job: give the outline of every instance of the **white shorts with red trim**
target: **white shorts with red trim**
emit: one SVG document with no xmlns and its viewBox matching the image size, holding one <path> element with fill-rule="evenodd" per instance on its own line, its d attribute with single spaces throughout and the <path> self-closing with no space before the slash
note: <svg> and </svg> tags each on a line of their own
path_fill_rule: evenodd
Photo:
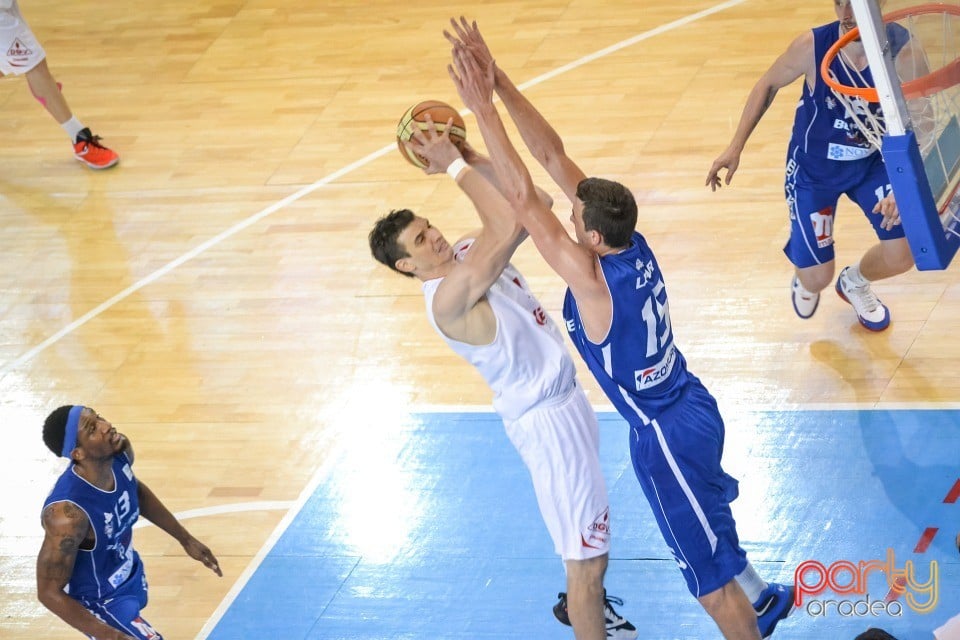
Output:
<svg viewBox="0 0 960 640">
<path fill-rule="evenodd" d="M 554 543 L 556 552 L 565 560 L 584 560 L 607 554 L 610 548 L 610 527 L 608 494 L 599 459 L 599 429 L 596 416 L 581 387 L 577 385 L 562 399 L 529 411 L 516 421 L 505 422 L 506 432 L 529 470 L 542 518 Z"/>
</svg>

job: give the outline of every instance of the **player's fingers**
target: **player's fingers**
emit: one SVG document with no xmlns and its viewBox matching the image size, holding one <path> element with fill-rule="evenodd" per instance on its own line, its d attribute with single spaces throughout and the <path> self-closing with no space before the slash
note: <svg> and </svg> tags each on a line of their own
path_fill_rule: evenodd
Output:
<svg viewBox="0 0 960 640">
<path fill-rule="evenodd" d="M 423 145 L 417 145 L 411 144 L 411 141 L 407 140 L 402 141 L 404 146 L 407 150 L 409 154 L 419 155 L 419 154 L 423 147 Z"/>
<path fill-rule="evenodd" d="M 433 121 L 431 114 L 428 111 L 425 115 L 425 121 L 427 125 L 427 129 L 432 133 L 436 132 L 435 124 Z"/>
<path fill-rule="evenodd" d="M 413 122 L 408 125 L 407 131 L 408 130 L 410 134 L 410 139 L 404 142 L 407 143 L 415 143 L 415 147 L 421 147 L 425 145 L 426 139 L 420 127 Z"/>
<path fill-rule="evenodd" d="M 460 84 L 460 80 L 454 69 L 453 64 L 448 64 L 447 67 L 448 74 L 455 86 L 459 92 Z"/>
<path fill-rule="evenodd" d="M 441 138 L 449 138 L 450 131 L 453 124 L 453 116 L 450 116 L 446 122 L 444 127 L 442 131 L 440 131 L 439 136 Z"/>
</svg>

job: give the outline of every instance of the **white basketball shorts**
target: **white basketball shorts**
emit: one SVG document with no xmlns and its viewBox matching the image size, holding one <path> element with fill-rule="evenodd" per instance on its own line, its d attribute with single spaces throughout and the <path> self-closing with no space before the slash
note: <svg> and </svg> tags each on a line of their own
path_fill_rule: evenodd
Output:
<svg viewBox="0 0 960 640">
<path fill-rule="evenodd" d="M 556 552 L 565 560 L 584 560 L 608 554 L 610 546 L 609 505 L 606 486 L 599 462 L 599 429 L 596 416 L 581 387 L 577 384 L 567 396 L 555 402 L 532 409 L 515 421 L 505 422 L 506 432 L 529 470 L 542 518 L 554 543 Z"/>
<path fill-rule="evenodd" d="M 4 3 L 0 2 L 0 71 L 5 75 L 21 75 L 31 70 L 45 58 L 45 52 L 28 26 L 21 16 L 17 2 L 13 1 L 9 8 L 1 8 Z"/>
</svg>

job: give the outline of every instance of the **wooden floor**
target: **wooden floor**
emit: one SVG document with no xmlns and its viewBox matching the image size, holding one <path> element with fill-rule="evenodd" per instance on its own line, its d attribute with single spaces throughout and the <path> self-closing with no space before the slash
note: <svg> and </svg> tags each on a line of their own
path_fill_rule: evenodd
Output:
<svg viewBox="0 0 960 640">
<path fill-rule="evenodd" d="M 449 179 L 419 174 L 392 149 L 395 123 L 409 104 L 432 97 L 461 106 L 444 69 L 450 52 L 442 36 L 450 4 L 431 0 L 404 5 L 380 0 L 176 0 L 148 5 L 111 0 L 21 0 L 22 10 L 48 53 L 49 63 L 75 113 L 123 157 L 119 168 L 95 174 L 74 161 L 65 135 L 32 98 L 23 78 L 0 79 L 0 425 L 0 636 L 6 639 L 78 637 L 35 601 L 34 563 L 41 538 L 39 508 L 61 465 L 43 446 L 39 431 L 46 412 L 65 402 L 91 405 L 118 425 L 138 447 L 138 474 L 175 512 L 212 509 L 186 525 L 217 552 L 226 577 L 217 580 L 153 527 L 136 534 L 152 583 L 148 619 L 170 639 L 195 636 L 333 448 L 353 437 L 351 416 L 434 405 L 487 405 L 490 397 L 480 378 L 435 338 L 423 316 L 419 286 L 380 267 L 369 256 L 365 237 L 374 220 L 391 208 L 408 207 L 425 214 L 452 239 L 476 225 L 473 210 Z M 799 87 L 785 89 L 754 134 L 732 187 L 714 195 L 703 184 L 710 163 L 728 143 L 749 88 L 796 34 L 833 19 L 832 2 L 529 0 L 476 3 L 468 16 L 477 18 L 500 64 L 552 121 L 585 172 L 621 180 L 635 189 L 641 208 L 639 228 L 653 244 L 668 277 L 675 335 L 693 370 L 704 380 L 729 416 L 751 407 L 944 405 L 960 397 L 960 348 L 954 342 L 960 298 L 955 272 L 911 273 L 875 287 L 894 315 L 891 329 L 875 336 L 859 328 L 849 307 L 827 291 L 813 320 L 796 319 L 789 303 L 790 266 L 780 251 L 789 227 L 782 192 L 783 158 Z M 839 262 L 856 262 L 873 235 L 855 208 L 844 202 L 837 226 Z M 515 260 L 549 309 L 558 315 L 562 286 L 529 246 Z M 582 378 L 595 405 L 606 404 L 585 370 Z M 230 512 L 229 504 L 268 503 L 253 511 Z M 570 206 L 550 184 L 563 220 Z M 467 117 L 468 136 L 479 145 L 472 117 Z M 583 60 L 621 42 L 626 46 Z"/>
</svg>

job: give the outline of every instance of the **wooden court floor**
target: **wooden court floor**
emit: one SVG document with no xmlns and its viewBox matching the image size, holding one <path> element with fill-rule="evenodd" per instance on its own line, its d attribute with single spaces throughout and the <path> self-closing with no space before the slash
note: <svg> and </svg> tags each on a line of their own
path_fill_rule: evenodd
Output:
<svg viewBox="0 0 960 640">
<path fill-rule="evenodd" d="M 353 437 L 351 414 L 439 405 L 488 405 L 489 393 L 478 376 L 437 340 L 423 317 L 419 287 L 372 262 L 365 237 L 375 218 L 393 208 L 409 207 L 429 217 L 451 240 L 476 226 L 473 209 L 448 178 L 420 174 L 391 149 L 396 121 L 410 104 L 431 97 L 462 107 L 445 72 L 449 49 L 440 34 L 452 9 L 442 1 L 175 0 L 147 5 L 112 0 L 21 0 L 21 9 L 48 53 L 49 63 L 75 113 L 123 157 L 119 168 L 94 174 L 75 162 L 65 135 L 31 97 L 23 78 L 0 78 L 0 425 L 0 636 L 9 639 L 78 637 L 35 599 L 34 563 L 41 538 L 39 508 L 61 466 L 39 438 L 43 417 L 61 403 L 91 404 L 129 436 L 138 449 L 138 475 L 176 512 L 207 510 L 185 523 L 218 554 L 226 577 L 217 580 L 153 527 L 136 534 L 151 580 L 149 619 L 171 639 L 195 636 L 334 447 Z M 813 320 L 798 321 L 789 304 L 790 267 L 780 250 L 789 227 L 782 192 L 783 158 L 799 87 L 785 88 L 754 133 L 732 187 L 715 194 L 703 186 L 707 169 L 729 140 L 751 85 L 795 35 L 833 19 L 832 2 L 523 0 L 474 3 L 457 9 L 478 20 L 499 62 L 555 126 L 586 172 L 623 181 L 634 189 L 641 206 L 639 227 L 655 248 L 668 279 L 677 344 L 728 414 L 755 408 L 954 406 L 960 393 L 960 351 L 955 342 L 960 292 L 954 272 L 910 273 L 875 287 L 894 315 L 892 328 L 877 336 L 860 329 L 850 308 L 827 291 Z M 837 224 L 839 263 L 853 263 L 873 240 L 866 222 L 845 202 Z M 529 246 L 515 260 L 550 311 L 559 316 L 562 286 Z M 535 170 L 566 220 L 570 203 Z M 597 387 L 582 369 L 590 399 L 605 404 Z M 467 116 L 468 137 L 481 147 L 472 118 Z"/>
</svg>

